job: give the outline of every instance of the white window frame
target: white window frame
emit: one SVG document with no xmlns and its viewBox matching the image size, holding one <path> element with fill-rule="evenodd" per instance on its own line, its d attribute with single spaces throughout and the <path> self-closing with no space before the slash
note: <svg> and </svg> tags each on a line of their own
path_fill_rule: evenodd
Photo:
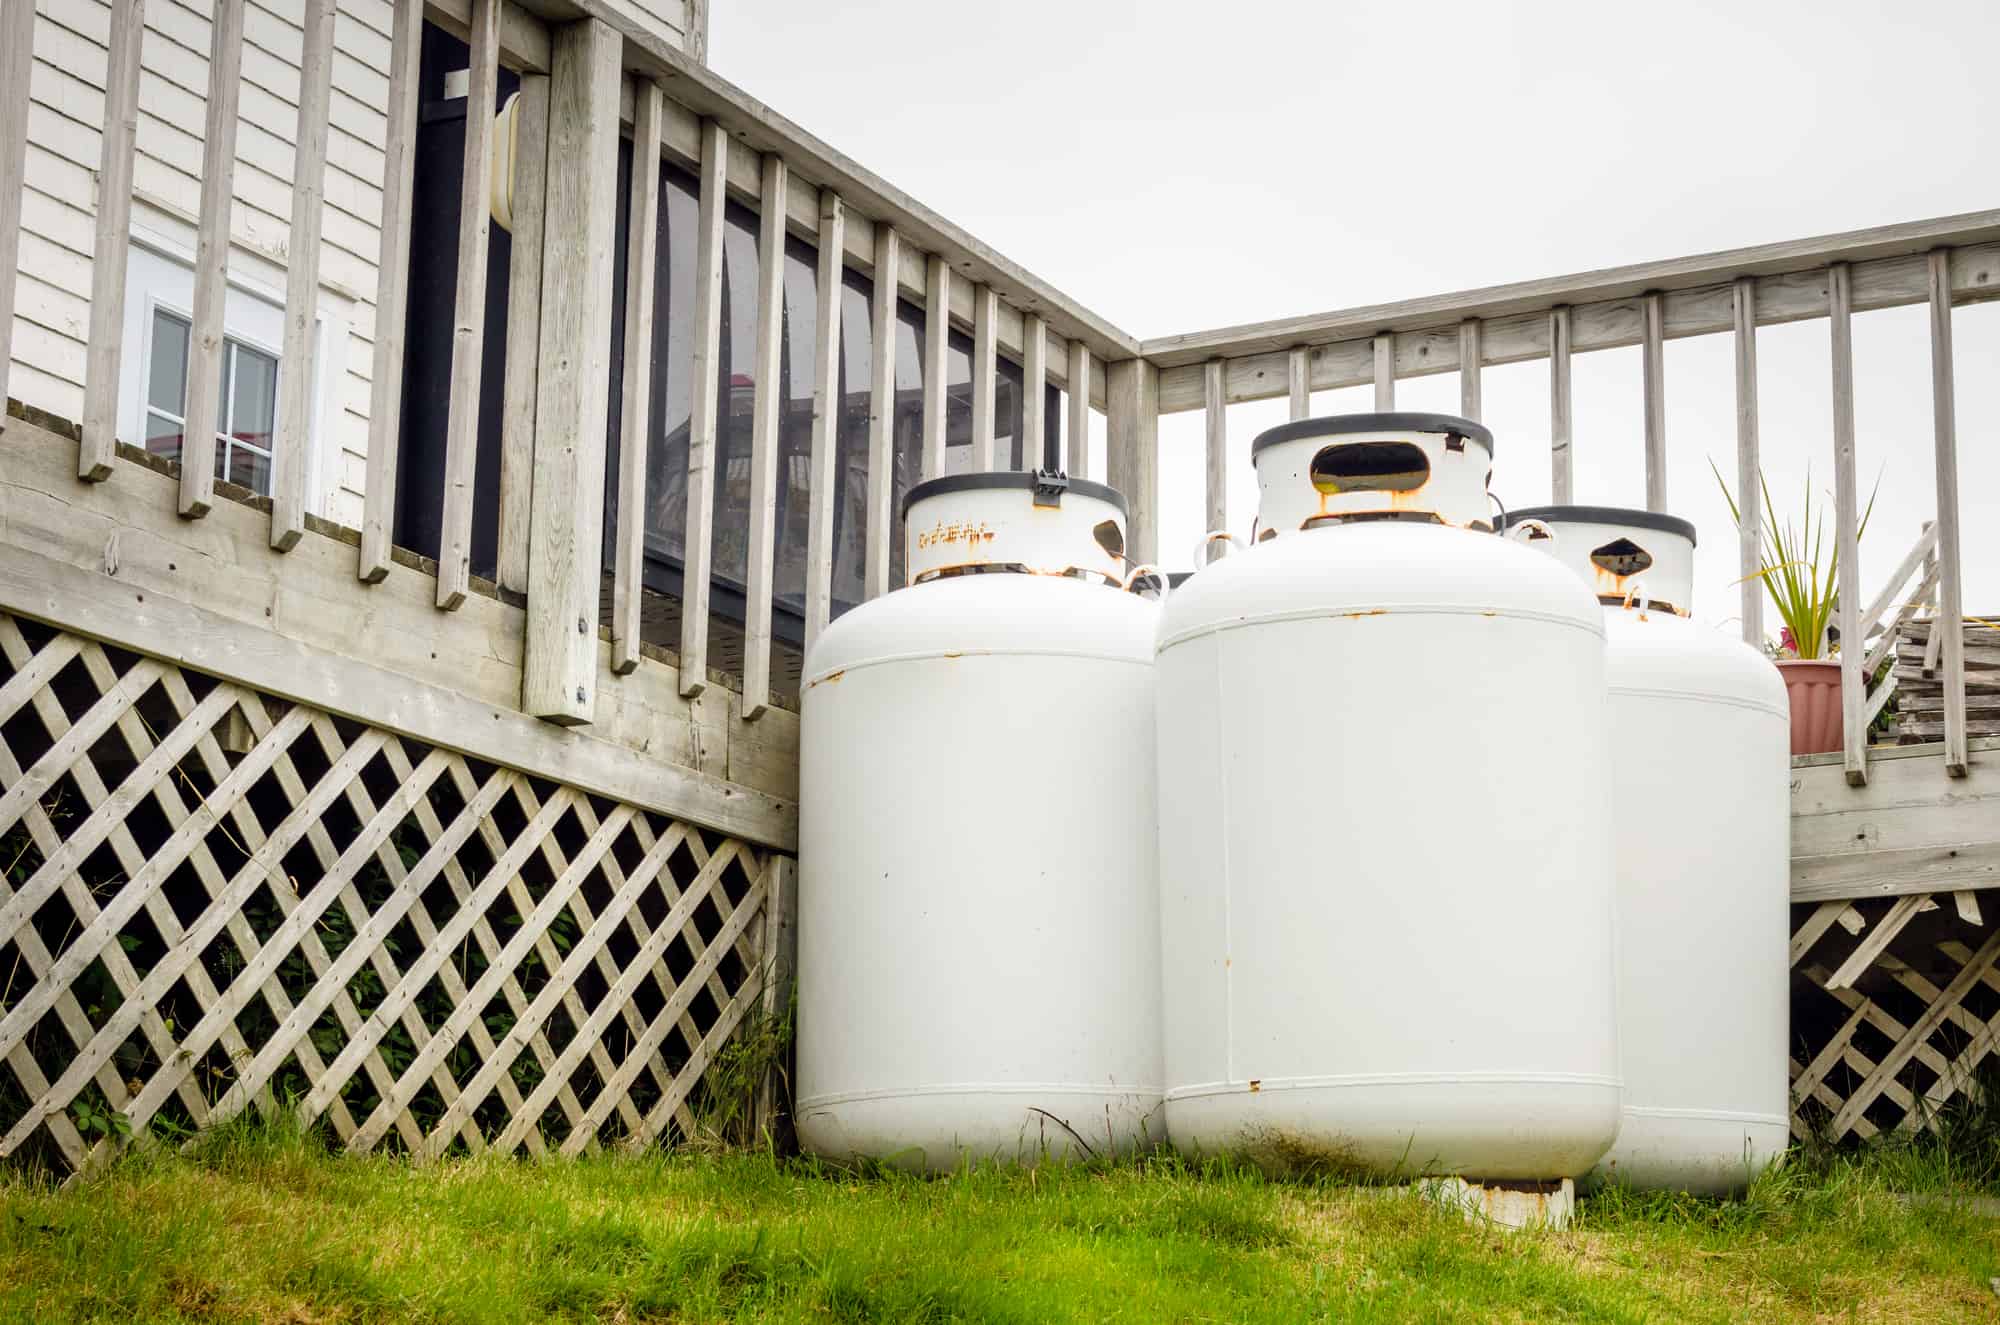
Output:
<svg viewBox="0 0 2000 1325">
<path fill-rule="evenodd" d="M 149 292 L 142 336 L 142 354 L 138 379 L 138 424 L 135 444 L 144 447 L 148 431 L 148 418 L 154 414 L 176 420 L 182 428 L 184 447 L 187 422 L 184 416 L 175 416 L 153 405 L 149 399 L 154 332 L 158 313 L 165 312 L 189 326 L 189 356 L 193 354 L 191 309 Z M 234 368 L 232 355 L 229 376 L 218 404 L 221 417 L 216 428 L 217 457 L 223 462 L 219 477 L 227 476 L 227 448 L 241 447 L 264 455 L 275 474 L 274 461 L 276 446 L 276 407 L 275 390 L 270 449 L 266 450 L 231 436 L 227 425 L 234 422 Z M 225 351 L 232 345 L 266 355 L 276 363 L 279 375 L 285 370 L 280 347 L 239 334 L 225 326 Z"/>
</svg>

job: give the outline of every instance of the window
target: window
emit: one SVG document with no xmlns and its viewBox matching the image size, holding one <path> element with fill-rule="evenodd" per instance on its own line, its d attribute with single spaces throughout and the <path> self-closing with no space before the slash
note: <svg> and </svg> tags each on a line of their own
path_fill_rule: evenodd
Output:
<svg viewBox="0 0 2000 1325">
<path fill-rule="evenodd" d="M 277 357 L 235 339 L 226 339 L 222 358 L 214 476 L 262 495 L 270 494 Z M 146 372 L 144 447 L 151 453 L 178 461 L 183 444 L 186 384 L 191 322 L 166 308 L 155 306 L 151 315 Z"/>
</svg>

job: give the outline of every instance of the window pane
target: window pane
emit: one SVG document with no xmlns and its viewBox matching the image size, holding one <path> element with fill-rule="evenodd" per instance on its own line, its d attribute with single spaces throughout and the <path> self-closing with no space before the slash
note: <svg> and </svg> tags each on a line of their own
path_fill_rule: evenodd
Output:
<svg viewBox="0 0 2000 1325">
<path fill-rule="evenodd" d="M 182 448 L 183 432 L 181 424 L 153 411 L 149 410 L 146 417 L 145 449 L 151 454 L 174 460 L 178 460 Z"/>
<path fill-rule="evenodd" d="M 156 308 L 153 318 L 147 404 L 175 415 L 183 414 L 189 338 L 189 323 L 170 313 Z"/>
<path fill-rule="evenodd" d="M 270 488 L 270 460 L 267 456 L 248 447 L 237 445 L 227 445 L 228 459 L 227 471 L 222 477 L 260 495 L 268 495 Z"/>
<path fill-rule="evenodd" d="M 274 429 L 277 362 L 275 358 L 245 346 L 235 344 L 232 348 L 235 365 L 234 396 L 230 418 L 230 435 L 269 450 Z"/>
</svg>

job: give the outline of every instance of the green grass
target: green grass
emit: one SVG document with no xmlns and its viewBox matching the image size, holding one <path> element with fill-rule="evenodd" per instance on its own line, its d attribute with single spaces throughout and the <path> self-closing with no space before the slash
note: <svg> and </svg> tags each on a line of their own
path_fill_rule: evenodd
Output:
<svg viewBox="0 0 2000 1325">
<path fill-rule="evenodd" d="M 395 1159 L 333 1157 L 313 1138 L 243 1127 L 204 1141 L 197 1153 L 134 1156 L 99 1178 L 60 1192 L 26 1179 L 0 1179 L 0 1320 L 101 1321 L 997 1321 L 1959 1321 L 2000 1318 L 1989 1277 L 2000 1274 L 2000 1222 L 1953 1203 L 1909 1204 L 1896 1194 L 1913 1186 L 1952 1191 L 1952 1176 L 1916 1152 L 1795 1164 L 1731 1203 L 1610 1192 L 1588 1201 L 1574 1230 L 1512 1234 L 1471 1226 L 1402 1189 L 1269 1182 L 1244 1169 L 1192 1170 L 1169 1159 L 1104 1169 L 969 1172 L 938 1180 L 851 1174 L 755 1154 L 613 1157 L 539 1163 L 485 1158 L 418 1169 Z"/>
</svg>

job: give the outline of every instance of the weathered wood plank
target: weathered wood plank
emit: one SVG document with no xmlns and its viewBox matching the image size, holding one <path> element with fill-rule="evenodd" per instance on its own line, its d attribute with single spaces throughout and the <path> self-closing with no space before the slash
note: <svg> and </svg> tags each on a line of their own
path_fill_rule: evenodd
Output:
<svg viewBox="0 0 2000 1325">
<path fill-rule="evenodd" d="M 1764 641 L 1763 610 L 1765 587 L 1757 573 L 1762 564 L 1762 525 L 1764 517 L 1761 473 L 1756 346 L 1756 290 L 1754 278 L 1742 277 L 1733 283 L 1735 402 L 1737 450 L 1736 498 L 1738 511 L 1741 632 L 1746 643 L 1761 650 Z"/>
<path fill-rule="evenodd" d="M 475 470 L 477 457 L 490 229 L 500 0 L 473 0 L 457 247 L 457 260 L 438 566 L 438 607 L 455 611 L 463 602 L 470 585 Z"/>
<path fill-rule="evenodd" d="M 1550 368 L 1551 462 L 1551 484 L 1552 502 L 1564 505 L 1573 499 L 1573 464 L 1572 441 L 1573 397 L 1571 355 L 1571 309 L 1567 306 L 1557 306 L 1548 313 L 1548 332 Z"/>
<path fill-rule="evenodd" d="M 1390 333 L 1377 333 L 1372 339 L 1374 407 L 1377 412 L 1392 411 L 1395 407 L 1395 337 Z"/>
<path fill-rule="evenodd" d="M 1665 314 L 1663 295 L 1656 291 L 1646 295 L 1642 301 L 1644 324 L 1642 355 L 1646 488 L 1647 510 L 1664 512 L 1667 503 L 1666 428 L 1664 366 Z"/>
<path fill-rule="evenodd" d="M 1037 314 L 1025 314 L 1021 358 L 1023 380 L 1022 397 L 1022 422 L 1023 470 L 1035 471 L 1043 468 L 1047 444 L 1047 424 L 1046 399 L 1048 349 L 1045 324 Z"/>
<path fill-rule="evenodd" d="M 361 581 L 375 584 L 387 575 L 392 559 L 404 362 L 422 34 L 425 7 L 421 0 L 395 0 L 384 146 L 384 169 L 363 520 L 357 570 Z M 525 551 L 520 579 L 508 587 L 525 590 Z M 510 389 L 515 372 L 510 354 Z"/>
<path fill-rule="evenodd" d="M 1459 325 L 1460 416 L 1475 421 L 1481 420 L 1483 408 L 1482 382 L 1481 378 L 1483 324 L 1476 318 L 1463 320 Z"/>
<path fill-rule="evenodd" d="M 949 349 L 951 270 L 943 257 L 934 252 L 928 257 L 923 376 L 923 418 L 921 478 L 937 477 L 942 471 L 947 438 L 947 364 Z"/>
<path fill-rule="evenodd" d="M 1091 473 L 1090 445 L 1092 357 L 1088 346 L 1080 340 L 1072 340 L 1069 347 L 1067 395 L 1068 414 L 1065 459 L 1068 472 L 1077 478 L 1088 479 Z"/>
<path fill-rule="evenodd" d="M 1158 369 L 1140 358 L 1109 364 L 1107 469 L 1109 485 L 1125 496 L 1128 506 L 1127 539 L 1129 557 L 1136 563 L 1151 564 L 1157 560 Z"/>
<path fill-rule="evenodd" d="M 762 159 L 763 192 L 759 219 L 757 305 L 747 547 L 745 628 L 741 712 L 747 720 L 761 715 L 769 701 L 780 431 L 786 401 L 782 372 L 785 316 L 785 199 L 789 169 L 782 157 L 770 153 Z"/>
<path fill-rule="evenodd" d="M 552 55 L 546 207 L 564 222 L 548 231 L 545 257 L 530 543 L 529 588 L 522 708 L 531 715 L 566 725 L 588 724 L 593 718 L 598 677 L 596 627 L 600 586 L 611 306 L 611 249 L 615 234 L 620 43 L 614 31 L 598 20 L 584 20 L 556 30 Z"/>
<path fill-rule="evenodd" d="M 242 0 L 216 0 L 211 19 L 211 42 L 202 161 L 202 176 L 183 416 L 179 512 L 192 519 L 205 515 L 212 505 L 225 333 L 224 307 L 226 298 L 244 20 Z"/>
<path fill-rule="evenodd" d="M 514 138 L 507 327 L 502 394 L 496 581 L 504 589 L 525 594 L 527 588 L 540 341 L 542 268 L 546 218 L 545 193 L 547 166 L 549 81 L 546 75 L 524 74 L 519 87 Z"/>
<path fill-rule="evenodd" d="M 1205 534 L 1226 530 L 1228 517 L 1227 500 L 1227 407 L 1223 397 L 1223 362 L 1217 359 L 1204 366 L 1209 398 L 1205 420 L 1205 460 L 1206 482 Z M 1228 545 L 1220 539 L 1212 546 L 1205 541 L 1195 563 L 1195 569 L 1199 569 L 1215 556 L 1226 555 Z"/>
<path fill-rule="evenodd" d="M 657 244 L 661 179 L 659 160 L 663 95 L 658 83 L 642 79 L 638 87 L 630 189 L 618 496 L 613 566 L 613 608 L 610 626 L 612 672 L 623 676 L 638 667 L 641 641 L 641 604 L 647 512 L 646 488 L 651 433 Z"/>
<path fill-rule="evenodd" d="M 1310 417 L 1311 410 L 1309 352 L 1306 347 L 1300 346 L 1287 351 L 1287 378 L 1290 421 L 1296 421 Z"/>
<path fill-rule="evenodd" d="M 7 398 L 19 260 L 19 246 L 29 111 L 35 13 L 34 0 L 5 0 L 0 3 L 0 179 L 5 185 L 0 187 L 0 432 L 5 430 L 4 404 Z"/>
<path fill-rule="evenodd" d="M 705 120 L 701 133 L 702 143 L 697 226 L 691 400 L 685 530 L 680 683 L 683 696 L 694 697 L 705 689 L 714 507 L 720 400 L 723 233 L 730 140 L 722 124 Z"/>
<path fill-rule="evenodd" d="M 317 321 L 325 176 L 334 44 L 335 0 L 305 0 L 300 71 L 300 88 L 292 186 L 293 205 L 287 250 L 286 293 L 272 468 L 270 544 L 277 551 L 289 551 L 303 533 L 307 502 L 312 438 L 315 325 Z"/>
<path fill-rule="evenodd" d="M 813 413 L 809 460 L 804 639 L 809 650 L 830 620 L 834 547 L 833 524 L 838 497 L 836 466 L 840 409 L 841 331 L 844 207 L 838 195 L 830 189 L 821 191 L 822 213 L 817 276 L 819 295 L 815 320 Z"/>
<path fill-rule="evenodd" d="M 136 136 L 142 41 L 144 36 L 143 0 L 111 0 L 92 271 L 79 478 L 99 482 L 110 475 L 116 446 Z"/>
<path fill-rule="evenodd" d="M 1840 653 L 1845 731 L 1844 769 L 1851 785 L 1862 785 L 1867 779 L 1867 725 L 1864 719 L 1866 692 L 1861 666 L 1860 585 L 1853 364 L 1851 313 L 1851 272 L 1845 264 L 1834 264 L 1828 271 L 1831 347 L 1832 409 L 1836 510 L 1836 548 L 1838 559 L 1839 625 L 1843 647 Z"/>
<path fill-rule="evenodd" d="M 895 457 L 895 419 L 899 333 L 896 274 L 900 265 L 900 238 L 892 225 L 878 225 L 875 270 L 871 294 L 871 359 L 868 486 L 864 559 L 864 598 L 872 599 L 888 592 L 894 531 L 893 488 Z"/>
<path fill-rule="evenodd" d="M 1938 616 L 1943 622 L 1958 623 L 1963 618 L 1962 578 L 1951 297 L 1951 253 L 1940 248 L 1927 255 L 1934 425 L 1934 465 L 1936 492 L 1936 538 L 1939 569 Z M 1948 775 L 1964 777 L 1969 760 L 1963 631 L 1952 627 L 1934 633 L 1942 637 L 1941 660 L 1945 702 L 1945 765 Z"/>
<path fill-rule="evenodd" d="M 765 868 L 766 887 L 763 924 L 758 947 L 762 964 L 760 1014 L 768 1023 L 784 1016 L 791 1003 L 796 960 L 797 925 L 796 860 L 789 856 L 772 853 Z M 759 1084 L 757 1109 L 761 1134 L 768 1140 L 774 1136 L 780 1066 L 774 1063 Z"/>
<path fill-rule="evenodd" d="M 997 348 L 995 336 L 999 296 L 990 286 L 978 285 L 974 287 L 974 320 L 971 374 L 972 448 L 972 468 L 980 473 L 998 468 L 996 452 Z"/>
</svg>

